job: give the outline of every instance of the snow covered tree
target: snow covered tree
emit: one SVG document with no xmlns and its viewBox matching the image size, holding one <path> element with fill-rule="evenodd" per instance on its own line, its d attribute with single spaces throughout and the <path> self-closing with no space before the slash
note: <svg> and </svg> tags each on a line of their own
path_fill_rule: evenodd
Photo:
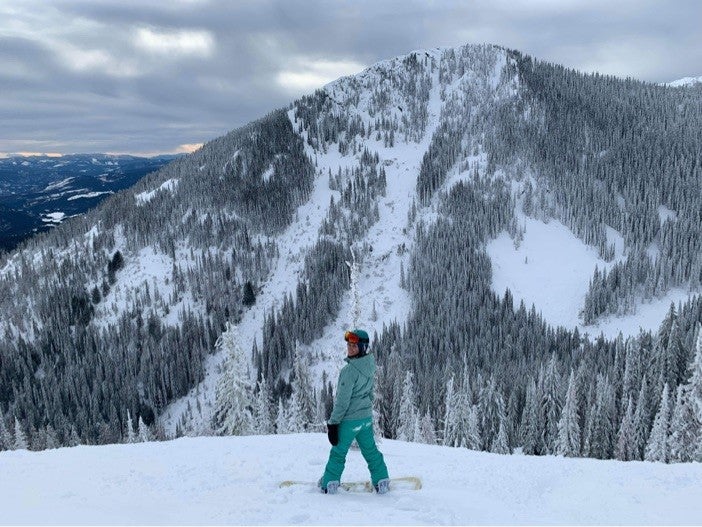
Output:
<svg viewBox="0 0 702 527">
<path fill-rule="evenodd" d="M 689 384 L 684 386 L 678 386 L 670 427 L 669 444 L 669 462 L 673 463 L 682 462 L 688 462 L 694 459 L 697 442 L 699 425 L 690 402 Z"/>
<path fill-rule="evenodd" d="M 670 418 L 670 407 L 669 388 L 666 382 L 662 394 L 659 409 L 654 419 L 653 427 L 646 447 L 645 458 L 646 461 L 651 461 L 667 463 L 669 460 L 668 441 Z"/>
<path fill-rule="evenodd" d="M 275 424 L 276 434 L 285 434 L 290 433 L 288 422 L 288 413 L 281 398 L 278 403 L 278 406 Z"/>
<path fill-rule="evenodd" d="M 133 421 L 129 410 L 127 410 L 127 443 L 133 443 L 137 442 L 137 438 L 134 429 Z"/>
<path fill-rule="evenodd" d="M 17 417 L 15 417 L 14 428 L 14 439 L 13 450 L 28 450 L 28 442 L 25 434 Z"/>
<path fill-rule="evenodd" d="M 640 388 L 633 420 L 634 430 L 634 443 L 635 447 L 633 460 L 643 460 L 645 454 L 645 450 L 650 431 L 650 414 L 647 402 L 647 395 L 648 385 L 645 373 Z"/>
<path fill-rule="evenodd" d="M 544 453 L 543 442 L 543 434 L 544 424 L 542 419 L 541 406 L 541 395 L 537 390 L 537 386 L 533 378 L 532 378 L 527 385 L 525 406 L 523 411 L 521 427 L 521 434 L 523 442 L 523 453 L 529 455 L 541 455 Z"/>
<path fill-rule="evenodd" d="M 581 443 L 581 434 L 578 413 L 578 406 L 576 385 L 574 372 L 571 370 L 566 394 L 566 398 L 558 425 L 558 437 L 555 450 L 558 455 L 569 457 L 576 457 L 580 455 Z"/>
<path fill-rule="evenodd" d="M 552 354 L 546 369 L 544 376 L 542 397 L 541 404 L 541 410 L 544 420 L 544 441 L 545 453 L 554 453 L 556 450 L 555 445 L 557 441 L 559 433 L 558 425 L 562 407 L 561 390 L 561 379 L 557 367 L 557 362 L 555 354 Z"/>
<path fill-rule="evenodd" d="M 616 411 L 614 390 L 608 378 L 600 373 L 597 378 L 595 404 L 588 417 L 585 444 L 585 450 L 588 455 L 600 459 L 610 459 L 614 452 L 616 433 L 615 415 Z"/>
<path fill-rule="evenodd" d="M 445 446 L 458 446 L 458 419 L 457 396 L 454 390 L 454 378 L 452 375 L 446 383 L 445 403 L 442 444 Z"/>
<path fill-rule="evenodd" d="M 617 439 L 617 443 L 615 451 L 615 456 L 617 460 L 627 461 L 636 459 L 636 452 L 635 435 L 633 401 L 629 396 L 626 411 L 623 416 L 619 429 Z"/>
<path fill-rule="evenodd" d="M 481 450 L 482 440 L 481 435 L 480 424 L 479 409 L 478 405 L 471 405 L 468 417 L 467 426 L 462 446 L 472 450 Z"/>
<path fill-rule="evenodd" d="M 4 450 L 8 450 L 12 448 L 14 442 L 7 427 L 1 411 L 0 413 L 0 451 Z"/>
<path fill-rule="evenodd" d="M 500 422 L 499 428 L 497 436 L 493 442 L 490 450 L 492 453 L 503 454 L 511 454 L 506 426 L 506 419 L 504 415 Z"/>
<path fill-rule="evenodd" d="M 293 361 L 293 372 L 291 401 L 289 403 L 290 415 L 294 417 L 289 424 L 295 431 L 303 431 L 308 429 L 313 421 L 315 413 L 316 400 L 315 395 L 310 378 L 309 367 L 307 362 L 299 351 L 299 346 L 296 345 Z"/>
<path fill-rule="evenodd" d="M 46 449 L 55 449 L 61 446 L 59 441 L 55 430 L 50 423 L 46 427 Z"/>
<path fill-rule="evenodd" d="M 139 442 L 149 442 L 154 440 L 153 434 L 149 428 L 144 422 L 142 417 L 140 415 L 138 423 L 138 432 Z"/>
<path fill-rule="evenodd" d="M 398 422 L 399 424 L 397 431 L 396 439 L 403 441 L 415 441 L 414 434 L 415 423 L 417 416 L 417 411 L 415 403 L 415 393 L 412 373 L 408 371 L 405 376 L 403 383 Z"/>
<path fill-rule="evenodd" d="M 437 439 L 433 420 L 428 412 L 421 417 L 417 413 L 414 437 L 416 442 L 427 444 L 437 444 Z"/>
<path fill-rule="evenodd" d="M 253 411 L 253 422 L 252 433 L 262 435 L 272 434 L 274 430 L 273 421 L 271 415 L 272 399 L 269 384 L 264 376 L 257 382 L 257 387 Z"/>
<path fill-rule="evenodd" d="M 698 323 L 696 329 L 697 337 L 696 341 L 694 358 L 690 367 L 692 374 L 687 386 L 687 391 L 689 398 L 689 404 L 694 416 L 694 432 L 695 436 L 696 450 L 693 454 L 694 459 L 698 461 L 702 461 L 702 324 Z"/>
<path fill-rule="evenodd" d="M 217 350 L 225 354 L 225 360 L 222 374 L 216 386 L 215 403 L 213 422 L 215 431 L 221 435 L 243 435 L 250 434 L 252 429 L 252 419 L 250 407 L 253 389 L 247 366 L 247 361 L 239 344 L 240 340 L 237 327 L 227 322 L 225 331 L 221 334 L 215 345 Z"/>
<path fill-rule="evenodd" d="M 505 414 L 504 398 L 497 388 L 494 378 L 491 376 L 487 383 L 480 389 L 479 414 L 481 419 L 480 426 L 481 433 L 484 443 L 482 446 L 484 450 L 492 451 L 492 444 L 496 439 L 499 432 L 500 423 L 504 422 Z"/>
</svg>

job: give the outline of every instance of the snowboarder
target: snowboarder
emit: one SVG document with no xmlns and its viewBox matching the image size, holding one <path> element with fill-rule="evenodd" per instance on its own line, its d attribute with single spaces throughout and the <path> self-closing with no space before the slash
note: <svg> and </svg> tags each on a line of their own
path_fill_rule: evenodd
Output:
<svg viewBox="0 0 702 527">
<path fill-rule="evenodd" d="M 388 472 L 383 456 L 376 446 L 373 431 L 372 406 L 374 397 L 375 361 L 373 355 L 368 354 L 369 337 L 366 331 L 360 329 L 344 332 L 347 345 L 346 365 L 341 369 L 337 386 L 337 392 L 331 416 L 327 424 L 329 440 L 332 446 L 324 474 L 317 484 L 323 493 L 335 494 L 338 489 L 347 454 L 352 442 L 356 440 L 367 463 L 371 476 L 371 482 L 377 492 L 384 495 L 389 489 L 389 479 Z"/>
</svg>

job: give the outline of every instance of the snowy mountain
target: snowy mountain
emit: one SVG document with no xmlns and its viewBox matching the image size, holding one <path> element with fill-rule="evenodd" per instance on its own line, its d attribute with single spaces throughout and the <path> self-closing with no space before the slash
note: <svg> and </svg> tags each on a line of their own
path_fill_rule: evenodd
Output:
<svg viewBox="0 0 702 527">
<path fill-rule="evenodd" d="M 698 524 L 702 511 L 698 490 L 702 485 L 702 464 L 678 465 L 523 456 L 510 456 L 387 440 L 381 445 L 392 476 L 417 475 L 424 481 L 421 491 L 401 490 L 383 495 L 341 492 L 335 496 L 322 495 L 309 485 L 278 489 L 280 481 L 292 479 L 314 482 L 321 476 L 329 446 L 323 434 L 293 434 L 289 435 L 213 438 L 185 438 L 170 442 L 69 448 L 39 452 L 0 452 L 0 463 L 4 477 L 0 479 L 0 507 L 4 524 L 67 524 L 114 525 L 121 524 L 292 525 L 439 525 L 456 524 L 569 525 L 618 524 L 659 525 Z M 367 481 L 367 470 L 359 451 L 350 451 L 344 480 Z"/>
<path fill-rule="evenodd" d="M 107 196 L 131 186 L 143 176 L 158 169 L 177 156 L 161 156 L 146 158 L 122 155 L 88 154 L 78 154 L 58 157 L 40 156 L 13 156 L 0 160 L 0 249 L 7 250 L 14 248 L 23 240 L 35 233 L 55 226 L 68 217 L 81 214 L 100 203 Z"/>
<path fill-rule="evenodd" d="M 674 87 L 695 86 L 702 83 L 702 76 L 698 77 L 686 77 L 666 84 L 669 86 Z"/>
<path fill-rule="evenodd" d="M 238 347 L 251 359 L 250 380 L 268 380 L 270 418 L 304 387 L 307 395 L 304 428 L 312 429 L 324 420 L 342 357 L 341 334 L 352 325 L 368 329 L 381 370 L 378 379 L 380 425 L 385 436 L 396 437 L 401 423 L 416 423 L 422 439 L 484 450 L 552 454 L 558 450 L 558 429 L 570 387 L 575 394 L 579 448 L 569 456 L 643 458 L 660 409 L 678 405 L 674 390 L 688 385 L 702 314 L 698 291 L 702 280 L 701 149 L 702 101 L 691 91 L 571 71 L 497 46 L 469 46 L 418 51 L 379 63 L 357 75 L 343 78 L 201 148 L 109 198 L 96 209 L 30 241 L 23 251 L 9 254 L 0 267 L 0 408 L 8 428 L 17 416 L 35 449 L 54 443 L 117 443 L 127 435 L 127 411 L 163 436 L 213 432 L 217 387 L 228 351 L 217 344 L 228 320 L 236 325 Z M 637 437 L 619 443 L 629 401 L 637 410 Z M 355 314 L 348 263 L 357 262 L 359 313 Z M 412 416 L 400 416 L 400 400 L 413 401 Z M 660 460 L 689 461 L 691 446 L 681 455 Z"/>
</svg>

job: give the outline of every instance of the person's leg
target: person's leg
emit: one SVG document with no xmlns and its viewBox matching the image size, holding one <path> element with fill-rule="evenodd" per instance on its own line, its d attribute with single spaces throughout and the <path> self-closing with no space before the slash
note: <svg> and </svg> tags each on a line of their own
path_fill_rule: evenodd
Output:
<svg viewBox="0 0 702 527">
<path fill-rule="evenodd" d="M 388 471 L 382 454 L 378 449 L 375 442 L 373 431 L 372 418 L 362 421 L 361 427 L 356 434 L 356 439 L 359 445 L 362 454 L 367 463 L 371 475 L 371 479 L 373 486 L 377 485 L 379 481 L 388 478 Z"/>
<path fill-rule="evenodd" d="M 327 485 L 330 481 L 340 481 L 345 465 L 346 456 L 351 445 L 354 439 L 354 429 L 349 422 L 342 422 L 339 426 L 339 443 L 331 448 L 328 461 L 323 476 L 319 483 L 322 489 L 326 489 Z"/>
</svg>

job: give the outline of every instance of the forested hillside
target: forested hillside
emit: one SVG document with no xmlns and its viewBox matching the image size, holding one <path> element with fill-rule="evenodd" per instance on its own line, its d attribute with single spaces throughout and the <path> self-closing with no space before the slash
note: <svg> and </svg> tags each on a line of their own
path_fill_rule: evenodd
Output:
<svg viewBox="0 0 702 527">
<path fill-rule="evenodd" d="M 111 198 L 95 212 L 60 227 L 0 264 L 3 340 L 0 350 L 0 405 L 7 428 L 17 421 L 38 448 L 56 441 L 112 442 L 126 435 L 127 410 L 150 426 L 155 416 L 173 412 L 178 431 L 224 430 L 228 412 L 244 412 L 238 433 L 310 430 L 323 421 L 332 401 L 335 364 L 326 347 L 346 325 L 353 290 L 364 310 L 352 318 L 375 332 L 372 347 L 379 363 L 377 415 L 385 436 L 505 453 L 520 447 L 525 453 L 685 462 L 702 455 L 702 365 L 702 303 L 697 296 L 669 310 L 658 331 L 613 339 L 584 337 L 577 328 L 552 327 L 533 306 L 516 305 L 511 292 L 491 289 L 492 266 L 485 244 L 506 231 L 518 247 L 524 233 L 523 216 L 561 222 L 585 243 L 597 248 L 608 269 L 594 269 L 582 308 L 582 324 L 624 314 L 678 286 L 695 293 L 702 283 L 702 87 L 673 88 L 573 71 L 494 46 L 465 46 L 416 52 L 377 64 L 357 75 L 340 80 L 210 144 Z M 204 377 L 247 378 L 238 400 L 253 401 L 237 409 Z M 205 360 L 212 351 L 218 358 L 245 352 L 252 377 L 233 358 L 214 368 Z M 315 242 L 297 246 L 289 233 L 314 229 Z M 223 332 L 226 320 L 249 329 L 237 338 Z M 276 283 L 287 270 L 298 278 L 290 290 Z M 623 240 L 624 253 L 615 259 L 614 236 Z M 168 406 L 188 394 L 186 409 Z M 362 271 L 352 280 L 347 261 Z"/>
</svg>

